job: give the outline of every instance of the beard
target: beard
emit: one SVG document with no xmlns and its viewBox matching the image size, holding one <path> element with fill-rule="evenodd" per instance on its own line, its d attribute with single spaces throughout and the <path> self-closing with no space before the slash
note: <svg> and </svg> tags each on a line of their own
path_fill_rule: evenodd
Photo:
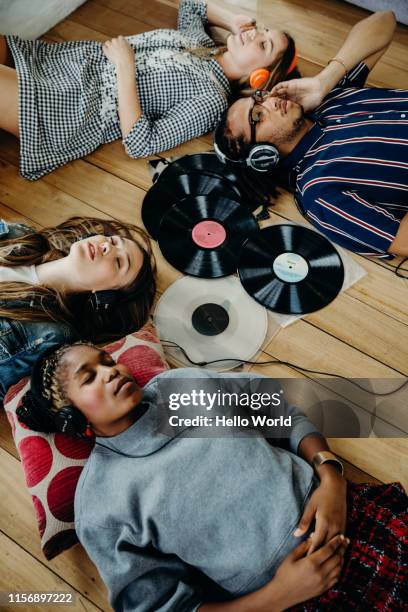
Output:
<svg viewBox="0 0 408 612">
<path fill-rule="evenodd" d="M 287 142 L 292 142 L 303 128 L 305 124 L 305 115 L 303 107 L 299 104 L 299 116 L 293 121 L 292 128 L 288 133 L 286 138 Z"/>
</svg>

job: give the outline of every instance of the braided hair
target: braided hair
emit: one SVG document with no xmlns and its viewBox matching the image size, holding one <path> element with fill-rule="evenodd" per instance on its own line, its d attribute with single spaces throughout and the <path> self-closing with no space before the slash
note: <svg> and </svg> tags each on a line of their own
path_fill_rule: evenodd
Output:
<svg viewBox="0 0 408 612">
<path fill-rule="evenodd" d="M 74 346 L 93 346 L 90 342 L 79 341 L 72 344 L 54 345 L 42 354 L 34 365 L 31 378 L 31 387 L 22 400 L 22 404 L 17 408 L 16 412 L 19 420 L 33 430 L 45 433 L 53 433 L 61 431 L 56 417 L 61 410 L 69 408 L 73 411 L 77 410 L 68 398 L 64 389 L 63 379 L 64 357 Z"/>
</svg>

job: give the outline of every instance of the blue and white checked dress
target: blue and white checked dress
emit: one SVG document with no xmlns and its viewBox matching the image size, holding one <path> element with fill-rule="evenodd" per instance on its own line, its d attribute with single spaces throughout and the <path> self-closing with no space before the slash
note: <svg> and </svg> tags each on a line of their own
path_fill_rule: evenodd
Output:
<svg viewBox="0 0 408 612">
<path fill-rule="evenodd" d="M 324 100 L 322 104 L 309 116 L 316 123 L 312 128 L 283 162 L 284 167 L 296 175 L 296 200 L 301 211 L 308 220 L 333 241 L 346 248 L 361 254 L 386 258 L 390 256 L 387 252 L 397 233 L 401 219 L 408 213 L 408 91 L 398 89 L 362 88 L 369 71 L 362 61 L 349 74 Z"/>
<path fill-rule="evenodd" d="M 119 122 L 115 68 L 103 54 L 101 42 L 77 41 L 52 44 L 39 41 L 24 41 L 15 36 L 6 36 L 18 74 L 19 88 L 20 172 L 26 178 L 34 180 L 71 160 L 85 156 L 102 144 L 122 137 Z M 123 141 L 127 153 L 135 158 L 148 156 L 163 151 L 206 133 L 214 128 L 228 101 L 231 86 L 216 59 L 206 60 L 193 55 L 185 50 L 202 46 L 210 48 L 216 47 L 204 29 L 207 23 L 206 6 L 202 0 L 181 0 L 177 30 L 162 29 L 127 37 L 135 52 L 135 64 L 138 90 L 143 114 Z"/>
</svg>

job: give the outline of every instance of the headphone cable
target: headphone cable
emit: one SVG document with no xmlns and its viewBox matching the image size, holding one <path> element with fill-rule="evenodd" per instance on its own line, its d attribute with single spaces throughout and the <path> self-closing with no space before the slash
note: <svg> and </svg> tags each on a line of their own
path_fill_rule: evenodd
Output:
<svg viewBox="0 0 408 612">
<path fill-rule="evenodd" d="M 338 378 L 346 381 L 363 391 L 371 395 L 384 397 L 392 395 L 405 387 L 408 383 L 408 378 L 396 388 L 394 390 L 386 392 L 375 392 L 364 387 L 351 379 L 339 374 L 329 372 L 310 369 L 291 362 L 278 359 L 263 361 L 254 361 L 235 358 L 222 358 L 209 361 L 203 361 L 197 362 L 191 359 L 186 350 L 174 341 L 163 339 L 161 342 L 164 347 L 173 348 L 178 348 L 189 362 L 193 365 L 201 367 L 221 362 L 230 361 L 236 362 L 241 365 L 245 364 L 254 365 L 283 365 L 300 370 L 304 372 L 332 377 Z"/>
</svg>

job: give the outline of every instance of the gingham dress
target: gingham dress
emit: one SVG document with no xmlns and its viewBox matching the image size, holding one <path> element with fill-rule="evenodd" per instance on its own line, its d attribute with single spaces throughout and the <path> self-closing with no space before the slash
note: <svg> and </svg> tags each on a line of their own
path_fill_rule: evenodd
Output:
<svg viewBox="0 0 408 612">
<path fill-rule="evenodd" d="M 6 36 L 15 63 L 19 85 L 20 172 L 26 179 L 35 180 L 71 160 L 85 156 L 102 144 L 122 137 L 119 120 L 115 68 L 103 54 L 101 42 L 79 41 L 51 44 L 40 41 L 24 41 L 15 36 Z M 148 156 L 168 149 L 212 130 L 227 104 L 231 86 L 216 59 L 206 60 L 193 55 L 186 50 L 200 46 L 215 48 L 214 43 L 205 30 L 207 20 L 205 3 L 200 0 L 180 0 L 178 30 L 162 29 L 127 37 L 135 53 L 135 69 L 138 91 L 143 114 L 123 141 L 127 153 L 135 158 Z"/>
</svg>

